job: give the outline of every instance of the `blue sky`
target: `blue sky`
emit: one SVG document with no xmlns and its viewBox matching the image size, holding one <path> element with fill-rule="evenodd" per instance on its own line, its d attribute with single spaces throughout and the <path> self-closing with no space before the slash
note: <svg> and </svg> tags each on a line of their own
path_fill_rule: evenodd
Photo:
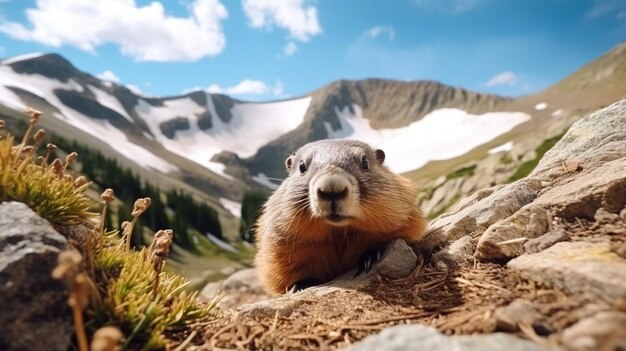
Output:
<svg viewBox="0 0 626 351">
<path fill-rule="evenodd" d="M 626 39 L 626 0 L 620 0 L 248 0 L 35 0 L 0 0 L 0 57 L 6 57 L 33 52 L 58 52 L 82 70 L 130 85 L 150 95 L 176 95 L 194 88 L 226 93 L 248 100 L 271 100 L 302 95 L 338 79 L 359 79 L 372 77 L 405 80 L 430 79 L 475 90 L 513 96 L 528 94 L 549 86 Z"/>
</svg>

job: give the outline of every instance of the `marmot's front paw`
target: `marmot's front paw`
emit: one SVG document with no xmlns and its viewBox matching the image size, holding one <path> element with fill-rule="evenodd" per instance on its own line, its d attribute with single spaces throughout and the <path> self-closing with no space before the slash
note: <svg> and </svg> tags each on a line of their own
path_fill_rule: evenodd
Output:
<svg viewBox="0 0 626 351">
<path fill-rule="evenodd" d="M 384 254 L 385 247 L 379 247 L 367 251 L 363 253 L 359 260 L 355 273 L 355 277 L 363 273 L 367 273 L 370 271 L 374 264 L 378 263 L 382 258 L 383 252 Z"/>
</svg>

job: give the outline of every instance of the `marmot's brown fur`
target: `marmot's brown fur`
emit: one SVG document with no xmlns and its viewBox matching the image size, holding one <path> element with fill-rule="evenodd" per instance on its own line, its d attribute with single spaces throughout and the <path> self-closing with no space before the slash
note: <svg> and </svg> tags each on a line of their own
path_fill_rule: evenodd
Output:
<svg viewBox="0 0 626 351">
<path fill-rule="evenodd" d="M 268 292 L 280 294 L 292 288 L 299 289 L 326 282 L 341 274 L 360 266 L 358 270 L 369 270 L 370 264 L 380 258 L 381 249 L 390 241 L 396 239 L 415 241 L 423 236 L 425 229 L 425 220 L 416 203 L 416 190 L 409 180 L 393 173 L 383 165 L 385 155 L 383 151 L 374 149 L 362 142 L 349 140 L 322 140 L 305 145 L 285 161 L 289 175 L 267 201 L 256 226 L 257 250 L 255 265 L 261 280 Z"/>
</svg>

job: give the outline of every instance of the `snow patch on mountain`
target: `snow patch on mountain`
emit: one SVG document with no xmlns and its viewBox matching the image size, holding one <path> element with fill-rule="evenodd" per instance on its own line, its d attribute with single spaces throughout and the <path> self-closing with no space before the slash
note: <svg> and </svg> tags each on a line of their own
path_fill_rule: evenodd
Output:
<svg viewBox="0 0 626 351">
<path fill-rule="evenodd" d="M 508 142 L 493 148 L 488 151 L 488 154 L 492 155 L 500 152 L 508 151 L 512 150 L 513 146 L 513 142 L 511 141 L 509 142 Z"/>
<path fill-rule="evenodd" d="M 16 74 L 10 66 L 0 66 L 0 84 L 5 92 L 7 86 L 17 87 L 38 96 L 57 108 L 61 113 L 53 113 L 54 117 L 58 118 L 104 142 L 127 158 L 146 168 L 154 169 L 165 173 L 178 170 L 176 166 L 172 165 L 145 149 L 127 140 L 126 135 L 115 127 L 109 121 L 91 118 L 79 112 L 64 105 L 54 93 L 54 89 L 62 89 L 78 91 L 84 91 L 84 87 L 72 79 L 65 83 L 36 74 L 28 75 Z"/>
<path fill-rule="evenodd" d="M 1 103 L 13 109 L 18 110 L 25 110 L 27 106 L 23 104 L 20 98 L 11 90 L 4 86 L 0 86 L 0 103 Z"/>
<path fill-rule="evenodd" d="M 102 105 L 107 107 L 117 112 L 130 122 L 135 123 L 123 107 L 118 99 L 114 96 L 96 87 L 89 85 L 88 88 L 91 92 L 93 92 L 95 96 L 97 101 Z"/>
<path fill-rule="evenodd" d="M 151 132 L 162 145 L 170 151 L 195 162 L 227 178 L 232 178 L 224 173 L 224 164 L 209 161 L 213 156 L 223 151 L 233 152 L 243 158 L 253 156 L 261 146 L 294 129 L 302 123 L 306 111 L 311 101 L 311 97 L 268 103 L 236 103 L 231 109 L 232 119 L 227 123 L 223 122 L 218 116 L 210 94 L 207 94 L 207 106 L 201 106 L 188 97 L 163 101 L 163 106 L 154 106 L 141 99 L 135 108 L 138 115 L 146 122 Z M 161 132 L 159 124 L 177 117 L 183 117 L 189 120 L 190 129 L 177 131 L 173 139 L 168 138 Z M 198 116 L 208 109 L 211 116 L 212 127 L 207 130 L 201 130 L 198 126 Z"/>
<path fill-rule="evenodd" d="M 219 200 L 223 207 L 230 212 L 233 216 L 237 217 L 241 217 L 241 212 L 242 204 L 226 198 L 220 197 Z"/>
<path fill-rule="evenodd" d="M 393 129 L 373 129 L 367 119 L 363 117 L 361 107 L 353 103 L 354 115 L 347 105 L 343 110 L 335 109 L 341 125 L 340 129 L 334 131 L 330 123 L 324 122 L 329 138 L 349 138 L 361 140 L 385 151 L 387 155 L 385 163 L 390 169 L 396 172 L 405 172 L 418 169 L 430 161 L 449 159 L 465 154 L 475 147 L 490 141 L 514 128 L 514 127 L 531 119 L 528 114 L 519 112 L 497 112 L 474 115 L 458 109 L 448 108 L 436 110 L 405 127 Z"/>
<path fill-rule="evenodd" d="M 539 110 L 538 111 L 546 109 L 548 106 L 548 104 L 544 102 L 540 102 L 542 103 L 539 103 L 534 106 L 535 110 Z"/>
<path fill-rule="evenodd" d="M 236 248 L 234 247 L 229 243 L 224 241 L 210 233 L 205 234 L 209 240 L 214 244 L 220 248 L 227 251 L 231 252 L 236 253 L 238 252 Z"/>
</svg>

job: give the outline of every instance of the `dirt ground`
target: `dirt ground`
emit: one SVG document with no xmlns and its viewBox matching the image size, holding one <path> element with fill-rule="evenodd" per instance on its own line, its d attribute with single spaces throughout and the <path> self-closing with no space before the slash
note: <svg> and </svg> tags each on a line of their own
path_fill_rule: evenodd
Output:
<svg viewBox="0 0 626 351">
<path fill-rule="evenodd" d="M 287 317 L 261 318 L 242 317 L 232 312 L 221 312 L 212 321 L 196 325 L 187 332 L 172 336 L 172 349 L 182 346 L 189 350 L 218 350 L 222 349 L 253 350 L 330 350 L 350 345 L 389 326 L 416 323 L 432 326 L 445 334 L 481 334 L 502 331 L 510 332 L 548 348 L 555 348 L 562 344 L 561 335 L 562 331 L 581 319 L 599 311 L 621 309 L 625 306 L 613 306 L 581 296 L 568 295 L 560 291 L 522 278 L 507 268 L 505 264 L 493 263 L 466 262 L 449 272 L 440 272 L 425 264 L 420 264 L 410 276 L 396 280 L 389 280 L 382 277 L 365 289 L 358 291 L 336 291 L 318 300 L 305 301 Z M 563 224 L 571 236 L 572 241 L 610 240 L 617 253 L 623 247 L 626 237 L 626 226 L 624 222 L 604 224 L 582 220 Z M 496 309 L 507 305 L 517 299 L 523 299 L 531 302 L 540 316 L 529 324 L 521 323 L 505 331 L 495 314 Z"/>
</svg>

